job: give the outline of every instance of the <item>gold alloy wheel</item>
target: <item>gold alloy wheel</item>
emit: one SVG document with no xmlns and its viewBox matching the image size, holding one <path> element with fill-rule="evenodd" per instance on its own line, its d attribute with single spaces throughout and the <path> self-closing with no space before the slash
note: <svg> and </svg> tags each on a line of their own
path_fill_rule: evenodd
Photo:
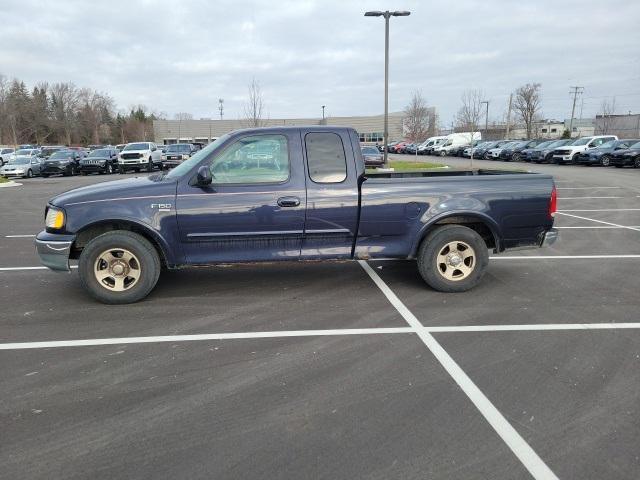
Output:
<svg viewBox="0 0 640 480">
<path fill-rule="evenodd" d="M 475 251 L 467 243 L 460 241 L 453 241 L 444 245 L 437 256 L 437 270 L 444 278 L 450 281 L 459 281 L 468 277 L 473 271 L 475 267 L 476 257 Z"/>
<path fill-rule="evenodd" d="M 128 290 L 138 283 L 141 275 L 141 267 L 138 258 L 128 250 L 120 248 L 111 248 L 101 253 L 97 258 L 94 265 L 94 276 L 100 285 L 109 290 L 119 292 Z"/>
</svg>

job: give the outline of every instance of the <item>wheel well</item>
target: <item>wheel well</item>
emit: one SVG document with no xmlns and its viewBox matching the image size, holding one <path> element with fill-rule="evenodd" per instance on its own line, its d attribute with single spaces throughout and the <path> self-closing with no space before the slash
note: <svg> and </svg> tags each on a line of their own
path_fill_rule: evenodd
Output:
<svg viewBox="0 0 640 480">
<path fill-rule="evenodd" d="M 442 225 L 451 225 L 449 224 L 461 225 L 470 228 L 478 233 L 483 239 L 488 249 L 498 249 L 498 247 L 494 233 L 487 223 L 477 217 L 473 216 L 458 215 L 460 216 L 451 216 L 440 220 L 434 223 L 424 234 L 424 238 L 432 231 Z"/>
<path fill-rule="evenodd" d="M 71 258 L 77 259 L 85 245 L 91 240 L 96 237 L 107 232 L 117 230 L 123 230 L 133 232 L 139 234 L 151 243 L 158 253 L 162 266 L 167 267 L 168 263 L 163 249 L 159 243 L 149 231 L 145 228 L 132 222 L 120 221 L 108 221 L 91 225 L 79 231 L 74 242 L 71 254 Z"/>
</svg>

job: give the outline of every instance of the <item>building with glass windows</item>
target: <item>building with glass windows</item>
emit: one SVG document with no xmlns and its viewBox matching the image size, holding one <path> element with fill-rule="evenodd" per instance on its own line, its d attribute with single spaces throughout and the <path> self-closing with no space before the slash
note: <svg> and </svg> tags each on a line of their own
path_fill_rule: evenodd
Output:
<svg viewBox="0 0 640 480">
<path fill-rule="evenodd" d="M 204 119 L 195 120 L 154 120 L 154 139 L 157 144 L 170 144 L 184 142 L 188 143 L 193 142 L 207 143 L 231 131 L 248 127 L 247 122 L 240 119 L 232 120 Z M 374 116 L 329 117 L 323 118 L 267 119 L 263 120 L 264 126 L 294 126 L 325 125 L 346 126 L 354 128 L 359 134 L 361 143 L 383 143 L 384 115 Z M 403 126 L 404 112 L 394 112 L 389 114 L 389 141 L 403 140 Z"/>
</svg>

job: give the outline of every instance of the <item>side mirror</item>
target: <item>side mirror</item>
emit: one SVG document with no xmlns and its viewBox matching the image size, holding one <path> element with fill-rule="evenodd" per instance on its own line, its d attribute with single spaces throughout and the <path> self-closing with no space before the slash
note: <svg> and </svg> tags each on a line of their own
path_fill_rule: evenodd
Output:
<svg viewBox="0 0 640 480">
<path fill-rule="evenodd" d="M 211 172 L 208 166 L 200 166 L 197 172 L 196 179 L 196 185 L 202 187 L 207 186 L 211 184 L 213 179 Z"/>
</svg>

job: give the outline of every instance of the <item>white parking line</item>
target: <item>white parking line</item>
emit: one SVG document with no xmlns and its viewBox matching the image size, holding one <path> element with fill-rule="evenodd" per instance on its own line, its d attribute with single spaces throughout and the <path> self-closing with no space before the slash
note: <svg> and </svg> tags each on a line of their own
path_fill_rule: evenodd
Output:
<svg viewBox="0 0 640 480">
<path fill-rule="evenodd" d="M 604 189 L 620 189 L 624 187 L 614 186 L 605 186 L 583 187 L 563 187 L 559 186 L 558 189 L 561 190 L 583 190 Z M 557 184 L 562 182 L 555 182 Z M 572 183 L 574 182 L 570 182 L 568 183 Z"/>
<path fill-rule="evenodd" d="M 436 333 L 441 332 L 487 332 L 510 331 L 552 331 L 575 330 L 604 330 L 627 329 L 640 329 L 640 322 L 631 323 L 597 323 L 575 324 L 531 324 L 509 325 L 488 325 L 466 326 L 442 326 L 424 327 L 427 331 Z"/>
<path fill-rule="evenodd" d="M 640 254 L 623 254 L 617 255 L 612 255 L 542 255 L 520 256 L 491 256 L 490 260 L 539 260 L 562 259 L 621 259 L 640 258 Z"/>
<path fill-rule="evenodd" d="M 560 227 L 562 226 L 557 226 L 553 228 L 560 229 L 626 229 L 630 228 L 633 229 L 640 228 L 640 226 L 566 226 Z"/>
<path fill-rule="evenodd" d="M 2 267 L 1 266 L 0 271 L 8 271 L 39 270 L 48 270 L 48 267 L 42 266 L 33 266 L 31 267 Z M 73 265 L 69 267 L 72 269 L 78 269 L 77 265 Z"/>
<path fill-rule="evenodd" d="M 426 346 L 503 440 L 535 479 L 554 479 L 558 478 L 519 434 L 483 393 L 427 330 L 423 329 L 421 323 L 370 266 L 364 261 L 359 261 L 360 265 L 400 314 L 415 331 Z"/>
<path fill-rule="evenodd" d="M 26 235 L 6 235 L 5 238 L 32 238 L 36 236 L 35 234 L 30 234 Z"/>
<path fill-rule="evenodd" d="M 555 212 L 558 214 L 570 217 L 594 222 L 603 224 L 614 227 L 632 230 L 636 231 L 640 231 L 640 228 L 631 226 L 625 226 L 618 224 L 610 222 L 594 219 L 588 217 L 580 216 L 563 212 Z"/>
<path fill-rule="evenodd" d="M 329 330 L 270 331 L 262 332 L 253 332 L 181 335 L 109 338 L 76 340 L 6 343 L 0 343 L 0 350 L 10 350 L 33 349 L 90 346 L 134 344 L 215 340 L 248 339 L 299 337 L 349 335 L 395 334 L 400 333 L 413 333 L 415 329 L 408 327 L 391 327 L 386 328 L 339 329 Z"/>
<path fill-rule="evenodd" d="M 640 208 L 620 208 L 616 209 L 579 209 L 559 210 L 556 212 L 596 212 L 600 211 L 605 212 L 628 211 L 640 211 Z"/>
<path fill-rule="evenodd" d="M 592 199 L 620 199 L 625 197 L 615 196 L 588 196 L 586 197 L 558 197 L 558 200 L 573 200 Z"/>
</svg>

